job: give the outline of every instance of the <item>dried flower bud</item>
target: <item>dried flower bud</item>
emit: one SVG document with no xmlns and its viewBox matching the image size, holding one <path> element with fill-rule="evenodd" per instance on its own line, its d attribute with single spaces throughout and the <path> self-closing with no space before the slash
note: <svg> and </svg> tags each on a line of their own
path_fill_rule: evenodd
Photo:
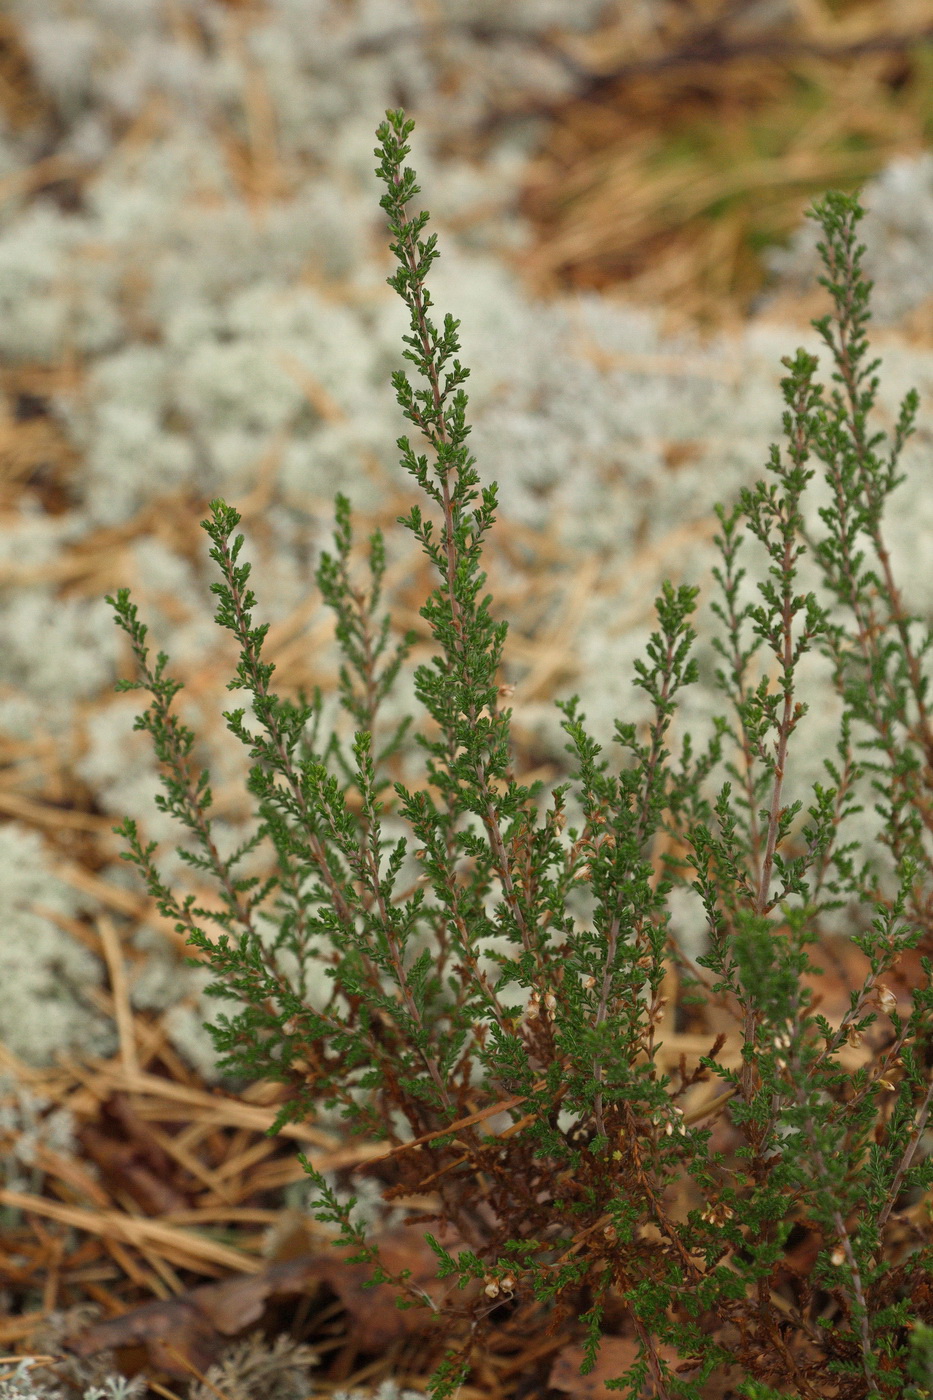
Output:
<svg viewBox="0 0 933 1400">
<path fill-rule="evenodd" d="M 733 1216 L 733 1210 L 724 1203 L 720 1202 L 715 1204 L 708 1204 L 701 1213 L 701 1219 L 713 1225 L 720 1226 Z"/>
<path fill-rule="evenodd" d="M 875 999 L 878 1006 L 885 1014 L 889 1015 L 897 1010 L 897 998 L 890 988 L 883 984 L 878 984 L 875 990 Z"/>
<path fill-rule="evenodd" d="M 515 1287 L 515 1282 L 511 1275 L 505 1275 L 500 1281 L 502 1289 L 507 1292 L 513 1292 Z"/>
<path fill-rule="evenodd" d="M 863 1038 L 862 1032 L 858 1030 L 852 1025 L 847 1028 L 846 1035 L 846 1041 L 851 1048 L 857 1048 L 862 1044 Z"/>
<path fill-rule="evenodd" d="M 489 1298 L 495 1298 L 499 1295 L 500 1289 L 499 1283 L 494 1280 L 490 1280 L 486 1285 L 484 1291 Z"/>
<path fill-rule="evenodd" d="M 545 993 L 544 1004 L 549 1011 L 554 1009 L 556 1006 L 556 996 L 551 992 Z"/>
<path fill-rule="evenodd" d="M 896 1089 L 896 1085 L 888 1079 L 883 1077 L 879 1077 L 876 1082 L 884 1088 L 890 1091 L 894 1091 Z"/>
<path fill-rule="evenodd" d="M 831 1263 L 837 1267 L 841 1266 L 845 1258 L 845 1252 L 842 1246 L 837 1246 L 833 1251 L 830 1257 Z"/>
<path fill-rule="evenodd" d="M 498 689 L 498 694 L 500 698 L 510 698 L 515 692 L 515 684 L 503 684 Z"/>
<path fill-rule="evenodd" d="M 596 979 L 591 974 L 584 979 L 583 986 L 587 989 L 593 989 L 596 985 Z"/>
</svg>

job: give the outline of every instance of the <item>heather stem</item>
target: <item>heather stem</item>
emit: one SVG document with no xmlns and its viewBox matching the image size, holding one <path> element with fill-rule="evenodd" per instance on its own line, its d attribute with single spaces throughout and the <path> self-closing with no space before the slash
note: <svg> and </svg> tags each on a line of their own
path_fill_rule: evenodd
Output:
<svg viewBox="0 0 933 1400">
<path fill-rule="evenodd" d="M 408 290 L 423 366 L 434 405 L 433 432 L 429 436 L 437 445 L 450 446 L 450 439 L 443 411 L 443 397 L 434 349 L 427 322 L 415 232 L 411 224 L 405 221 L 398 245 L 408 276 Z M 475 765 L 476 782 L 483 799 L 482 820 L 494 853 L 508 908 L 520 932 L 524 949 L 531 951 L 533 946 L 532 936 L 515 887 L 489 779 L 488 767 L 478 758 Z M 440 479 L 444 520 L 443 540 L 446 564 L 446 590 L 461 657 L 465 657 L 466 639 L 462 611 L 457 593 L 457 570 L 459 561 L 453 505 L 449 481 L 449 471 L 453 464 L 449 462 Z M 390 178 L 397 197 L 396 206 L 402 223 L 406 208 L 402 195 L 405 181 L 397 164 Z M 479 713 L 476 703 L 469 703 L 465 714 L 471 724 L 475 724 Z"/>
</svg>

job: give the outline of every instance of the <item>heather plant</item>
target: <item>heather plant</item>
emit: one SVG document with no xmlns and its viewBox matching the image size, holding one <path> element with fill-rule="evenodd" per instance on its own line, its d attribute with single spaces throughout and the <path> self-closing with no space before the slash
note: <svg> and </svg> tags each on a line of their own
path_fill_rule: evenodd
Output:
<svg viewBox="0 0 933 1400">
<path fill-rule="evenodd" d="M 569 1318 L 585 1333 L 584 1371 L 593 1370 L 604 1331 L 627 1330 L 639 1347 L 635 1362 L 610 1385 L 630 1396 L 697 1397 L 730 1366 L 743 1396 L 870 1399 L 926 1394 L 931 1252 L 926 1216 L 911 1208 L 933 1180 L 924 1138 L 931 1098 L 931 735 L 925 665 L 931 634 L 908 610 L 895 580 L 883 524 L 918 401 L 907 395 L 889 445 L 871 425 L 877 382 L 866 339 L 870 288 L 862 273 L 858 199 L 832 193 L 814 207 L 831 311 L 816 324 L 833 366 L 829 388 L 817 381 L 818 359 L 802 349 L 784 361 L 785 449 L 772 448 L 767 477 L 719 512 L 715 651 L 724 712 L 702 744 L 674 731 L 681 693 L 697 678 L 696 585 L 664 586 L 653 636 L 635 671 L 650 717 L 617 721 L 618 761 L 603 756 L 574 697 L 561 703 L 569 776 L 549 793 L 517 772 L 502 668 L 508 632 L 486 590 L 482 551 L 498 510 L 495 485 L 482 485 L 471 454 L 457 320 L 435 324 L 427 278 L 438 250 L 406 159 L 412 122 L 389 110 L 376 151 L 397 268 L 390 281 L 410 313 L 404 355 L 418 376 L 393 375 L 399 405 L 425 446 L 399 438 L 399 452 L 421 495 L 402 519 L 438 579 L 422 610 L 436 654 L 413 672 L 422 722 L 386 723 L 382 708 L 415 639 L 397 635 L 382 605 L 385 541 L 371 536 L 366 583 L 357 582 L 349 502 L 338 497 L 333 552 L 322 556 L 316 577 L 343 654 L 338 696 L 354 735 L 326 724 L 323 697 L 275 693 L 235 509 L 217 499 L 204 525 L 219 572 L 216 621 L 236 637 L 240 660 L 229 686 L 252 699 L 224 719 L 248 752 L 256 831 L 228 856 L 212 835 L 210 775 L 194 761 L 195 736 L 171 707 L 179 688 L 161 651 L 154 664 L 127 589 L 110 600 L 133 649 L 149 705 L 136 724 L 150 734 L 165 777 L 161 804 L 194 838 L 179 855 L 218 886 L 219 910 L 169 889 L 131 819 L 118 828 L 153 897 L 211 967 L 214 994 L 239 1004 L 210 1029 L 226 1072 L 281 1080 L 290 1090 L 274 1130 L 325 1109 L 386 1143 L 383 1197 L 432 1196 L 418 1222 L 445 1226 L 426 1236 L 450 1289 L 442 1303 L 381 1263 L 378 1243 L 306 1159 L 319 1213 L 407 1306 L 432 1309 L 448 1348 L 430 1383 L 441 1400 L 467 1377 L 472 1351 L 504 1315 L 554 1331 Z M 804 659 L 821 661 L 840 712 L 838 743 L 812 793 L 793 791 L 793 751 L 807 719 Z M 868 969 L 841 1016 L 829 1019 L 812 990 L 810 947 L 823 941 L 841 918 Z M 676 984 L 679 1022 L 709 1033 L 707 1054 L 664 1073 L 665 1002 Z M 703 912 L 706 948 L 692 957 L 678 927 L 686 896 Z M 866 801 L 878 809 L 882 839 L 864 849 L 848 833 Z M 423 781 L 400 781 L 399 757 L 421 754 Z M 889 987 L 898 970 L 911 990 L 909 1009 Z"/>
</svg>

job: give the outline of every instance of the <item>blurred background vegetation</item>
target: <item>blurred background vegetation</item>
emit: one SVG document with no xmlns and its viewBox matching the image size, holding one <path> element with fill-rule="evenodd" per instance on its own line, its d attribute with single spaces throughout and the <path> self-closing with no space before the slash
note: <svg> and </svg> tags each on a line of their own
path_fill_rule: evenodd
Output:
<svg viewBox="0 0 933 1400">
<path fill-rule="evenodd" d="M 575 78 L 575 91 L 565 100 L 531 107 L 547 121 L 526 182 L 523 205 L 538 238 L 528 269 L 540 286 L 617 287 L 709 322 L 733 319 L 753 309 L 769 274 L 763 251 L 788 239 L 813 196 L 828 187 L 852 190 L 898 155 L 915 155 L 929 148 L 933 119 L 933 6 L 921 0 L 668 0 L 653 7 L 641 30 L 620 17 L 582 38 L 564 37 L 562 47 Z"/>
<path fill-rule="evenodd" d="M 565 75 L 563 90 L 554 96 L 502 87 L 473 122 L 444 137 L 441 150 L 481 158 L 504 129 L 526 127 L 531 134 L 520 207 L 536 233 L 534 247 L 520 264 L 536 289 L 617 287 L 707 321 L 739 316 L 751 309 L 768 277 L 763 250 L 790 237 L 812 195 L 830 186 L 851 190 L 899 155 L 915 155 L 928 148 L 933 118 L 933 7 L 929 0 L 612 0 L 588 10 L 585 30 L 575 0 L 553 0 L 543 20 L 529 27 L 526 5 L 462 6 L 419 0 L 410 22 L 387 22 L 383 38 L 361 40 L 360 51 L 409 40 L 416 29 L 444 59 L 451 90 L 476 81 L 475 67 L 457 68 L 457 41 L 467 34 L 493 63 L 497 48 L 518 43 L 530 67 L 543 56 Z M 54 163 L 62 118 L 40 81 L 12 5 L 0 17 L 0 109 L 14 132 L 41 131 L 47 152 L 29 177 L 33 193 L 55 191 L 62 200 L 82 177 Z M 242 153 L 256 195 L 273 192 L 275 170 L 260 167 L 262 139 L 271 140 L 274 117 L 258 89 L 248 96 L 258 145 Z M 269 16 L 258 0 L 218 0 L 241 20 L 243 34 Z M 43 14 L 42 0 L 31 0 L 32 16 Z"/>
</svg>

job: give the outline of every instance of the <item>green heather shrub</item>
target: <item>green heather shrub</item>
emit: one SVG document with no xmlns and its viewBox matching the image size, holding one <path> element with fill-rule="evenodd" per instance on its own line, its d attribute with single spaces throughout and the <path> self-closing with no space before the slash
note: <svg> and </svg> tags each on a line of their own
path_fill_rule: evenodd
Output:
<svg viewBox="0 0 933 1400">
<path fill-rule="evenodd" d="M 405 162 L 412 122 L 389 110 L 376 151 L 397 269 L 390 281 L 411 313 L 405 355 L 419 377 L 393 376 L 399 405 L 426 445 L 398 439 L 403 463 L 421 491 L 402 522 L 436 570 L 436 586 L 422 608 L 437 654 L 414 672 L 423 721 L 386 726 L 379 711 L 415 639 L 396 635 L 381 605 L 385 542 L 371 536 L 367 585 L 355 582 L 349 502 L 338 497 L 334 553 L 323 555 L 316 577 L 344 654 L 338 696 L 355 729 L 350 743 L 325 726 L 322 697 L 276 695 L 234 509 L 217 499 L 204 525 L 219 572 L 216 621 L 235 635 L 241 657 L 229 689 L 247 691 L 252 704 L 224 716 L 249 753 L 256 831 L 226 857 L 212 838 L 210 777 L 194 761 L 195 736 L 171 709 L 180 684 L 155 660 L 127 589 L 110 601 L 133 647 L 149 706 L 136 725 L 150 733 L 165 776 L 161 803 L 194 837 L 182 858 L 216 882 L 223 908 L 206 909 L 168 889 L 131 819 L 119 828 L 150 891 L 211 967 L 214 993 L 240 1006 L 210 1029 L 226 1072 L 281 1080 L 291 1091 L 277 1124 L 338 1110 L 353 1131 L 386 1140 L 385 1198 L 431 1192 L 440 1204 L 417 1220 L 449 1226 L 459 1246 L 427 1236 L 450 1290 L 443 1305 L 381 1267 L 378 1244 L 307 1161 L 319 1212 L 408 1306 L 432 1308 L 448 1351 L 430 1382 L 436 1398 L 453 1395 L 493 1320 L 515 1313 L 525 1331 L 575 1320 L 585 1337 L 584 1371 L 594 1367 L 603 1330 L 635 1335 L 638 1359 L 612 1386 L 629 1396 L 701 1397 L 727 1366 L 743 1396 L 864 1399 L 928 1395 L 928 1323 L 933 1323 L 930 1233 L 913 1207 L 933 1180 L 926 1130 L 933 1058 L 931 807 L 933 748 L 926 668 L 931 636 L 902 601 L 885 540 L 884 516 L 918 404 L 908 393 L 888 445 L 871 418 L 877 384 L 866 338 L 870 289 L 861 272 L 857 199 L 832 193 L 814 208 L 831 310 L 816 326 L 830 353 L 832 385 L 817 382 L 818 359 L 803 350 L 784 360 L 785 449 L 772 448 L 767 477 L 719 512 L 715 651 L 724 712 L 702 744 L 673 731 L 681 692 L 696 679 L 695 586 L 665 586 L 657 602 L 657 627 L 636 673 L 654 716 L 644 725 L 618 720 L 616 758 L 602 755 L 574 698 L 561 703 L 571 776 L 548 793 L 517 773 L 501 671 L 508 633 L 484 587 L 483 545 L 496 517 L 496 485 L 482 485 L 471 456 L 456 319 L 436 327 L 426 280 L 437 251 L 426 213 L 408 213 L 419 186 Z M 831 692 L 804 694 L 807 656 L 823 661 L 841 711 L 837 746 L 812 792 L 794 792 L 791 764 L 808 705 L 827 706 Z M 805 977 L 834 920 L 849 932 L 869 968 L 837 1025 L 823 1015 Z M 657 1063 L 670 970 L 677 972 L 677 1024 L 709 1032 L 707 1054 L 666 1074 Z M 858 849 L 846 825 L 867 801 L 879 809 L 884 833 L 873 849 Z M 692 958 L 678 928 L 685 898 L 703 912 L 706 950 Z M 422 754 L 423 785 L 391 781 L 401 756 Z M 910 949 L 910 1008 L 887 983 Z M 731 1014 L 738 1061 L 705 1016 Z M 818 535 L 804 525 L 802 499 L 821 490 Z"/>
</svg>

